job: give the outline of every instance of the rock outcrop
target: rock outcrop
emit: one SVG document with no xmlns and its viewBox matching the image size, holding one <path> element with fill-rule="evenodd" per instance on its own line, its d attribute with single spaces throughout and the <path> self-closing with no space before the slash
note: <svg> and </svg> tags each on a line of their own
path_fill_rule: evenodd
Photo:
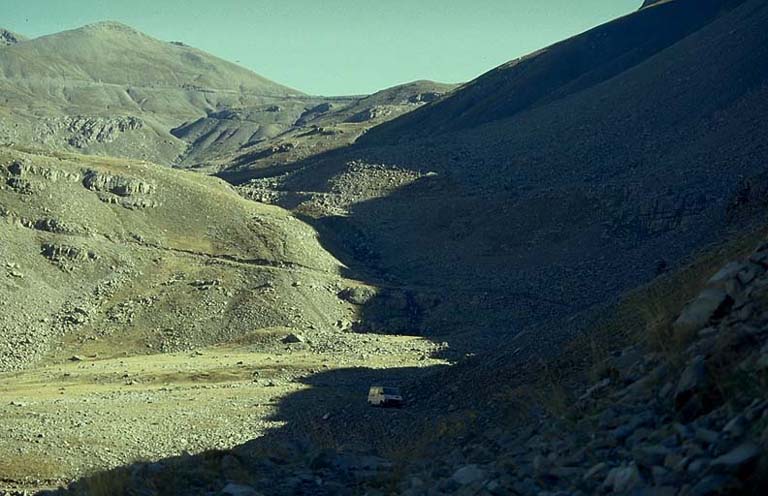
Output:
<svg viewBox="0 0 768 496">
<path fill-rule="evenodd" d="M 84 149 L 94 143 L 105 144 L 112 143 L 120 134 L 140 129 L 145 125 L 141 119 L 134 117 L 121 117 L 111 118 L 76 116 L 66 116 L 59 119 L 54 120 L 49 123 L 49 128 L 52 132 L 63 131 L 67 134 L 66 139 L 68 144 L 77 149 Z"/>
<path fill-rule="evenodd" d="M 135 195 L 149 194 L 153 193 L 155 189 L 155 185 L 141 180 L 106 174 L 91 170 L 86 172 L 83 181 L 83 185 L 90 190 L 102 192 L 107 192 L 124 197 Z"/>
<path fill-rule="evenodd" d="M 7 46 L 11 46 L 26 40 L 24 36 L 18 34 L 2 28 L 0 28 L 0 48 Z"/>
<path fill-rule="evenodd" d="M 367 108 L 347 118 L 346 122 L 355 123 L 367 122 L 382 118 L 392 113 L 392 110 L 384 106 L 377 106 L 375 107 Z"/>
</svg>

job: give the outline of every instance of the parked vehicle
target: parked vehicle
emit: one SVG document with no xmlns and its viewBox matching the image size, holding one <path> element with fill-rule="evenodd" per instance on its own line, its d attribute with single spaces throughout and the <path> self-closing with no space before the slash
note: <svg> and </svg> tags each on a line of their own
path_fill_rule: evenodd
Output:
<svg viewBox="0 0 768 496">
<path fill-rule="evenodd" d="M 401 407 L 404 403 L 403 398 L 398 387 L 372 386 L 369 391 L 368 398 L 369 405 L 384 407 Z"/>
</svg>

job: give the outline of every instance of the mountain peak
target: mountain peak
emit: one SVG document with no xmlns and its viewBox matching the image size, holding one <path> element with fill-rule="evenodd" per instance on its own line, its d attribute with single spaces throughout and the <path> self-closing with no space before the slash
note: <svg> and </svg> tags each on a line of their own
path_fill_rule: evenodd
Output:
<svg viewBox="0 0 768 496">
<path fill-rule="evenodd" d="M 199 50 L 174 46 L 117 21 L 103 21 L 70 30 L 44 36 L 19 44 L 12 50 L 4 50 L 4 56 L 0 61 L 0 78 L 21 78 L 35 80 L 82 81 L 86 79 L 93 82 L 137 87 L 190 88 L 244 92 L 252 95 L 277 96 L 300 94 L 299 92 L 270 81 L 249 70 Z"/>
<path fill-rule="evenodd" d="M 109 20 L 105 20 L 83 26 L 78 30 L 96 32 L 117 32 L 135 34 L 142 34 L 141 32 L 127 25 L 117 21 Z"/>
</svg>

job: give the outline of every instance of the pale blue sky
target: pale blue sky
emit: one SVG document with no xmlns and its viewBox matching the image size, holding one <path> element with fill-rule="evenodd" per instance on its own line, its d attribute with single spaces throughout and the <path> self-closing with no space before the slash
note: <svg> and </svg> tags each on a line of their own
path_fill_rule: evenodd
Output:
<svg viewBox="0 0 768 496">
<path fill-rule="evenodd" d="M 368 93 L 401 83 L 419 79 L 430 79 L 445 82 L 467 81 L 500 64 L 637 9 L 643 0 L 240 0 L 0 0 L 0 26 L 28 36 L 39 36 L 102 20 L 118 20 L 159 39 L 183 42 L 240 64 L 278 82 L 312 94 L 332 95 Z"/>
</svg>

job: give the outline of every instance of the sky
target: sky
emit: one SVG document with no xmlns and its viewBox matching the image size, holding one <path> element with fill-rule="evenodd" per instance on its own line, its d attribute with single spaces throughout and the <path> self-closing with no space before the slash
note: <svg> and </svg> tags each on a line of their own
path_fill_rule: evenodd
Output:
<svg viewBox="0 0 768 496">
<path fill-rule="evenodd" d="M 638 9 L 643 0 L 217 0 L 0 0 L 0 26 L 30 37 L 40 36 L 104 20 L 120 21 L 161 40 L 183 42 L 239 64 L 277 82 L 311 94 L 331 96 L 365 94 L 406 82 L 422 79 L 453 83 L 468 81 L 503 63 Z"/>
</svg>

